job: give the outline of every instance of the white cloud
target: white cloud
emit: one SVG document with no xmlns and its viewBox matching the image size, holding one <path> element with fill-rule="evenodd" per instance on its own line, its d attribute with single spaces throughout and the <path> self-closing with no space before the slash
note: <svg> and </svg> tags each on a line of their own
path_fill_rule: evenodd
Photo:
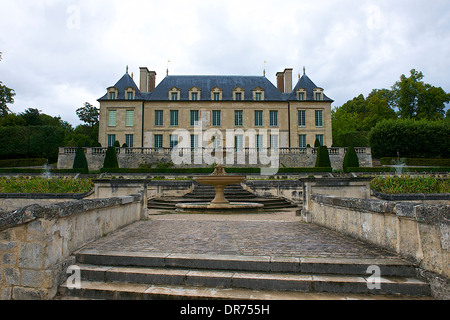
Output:
<svg viewBox="0 0 450 320">
<path fill-rule="evenodd" d="M 374 88 L 390 87 L 404 73 L 413 68 L 424 72 L 425 80 L 450 92 L 450 81 L 447 74 L 450 64 L 450 2 L 443 0 L 406 2 L 401 0 L 356 1 L 344 0 L 291 0 L 281 1 L 259 0 L 221 2 L 201 0 L 190 1 L 170 0 L 166 1 L 46 0 L 0 0 L 0 31 L 0 49 L 3 53 L 3 59 L 0 63 L 0 81 L 17 91 L 16 102 L 10 109 L 20 112 L 29 107 L 36 107 L 51 115 L 59 115 L 75 125 L 78 121 L 74 111 L 86 101 L 97 105 L 96 99 L 104 94 L 107 87 L 114 84 L 123 74 L 127 64 L 138 81 L 139 67 L 146 66 L 158 73 L 158 82 L 165 76 L 169 60 L 170 74 L 261 74 L 264 67 L 268 78 L 275 84 L 275 73 L 291 66 L 297 75 L 305 64 L 308 74 L 316 84 L 324 87 L 327 95 L 336 100 L 335 107 L 362 93 L 366 95 Z"/>
</svg>

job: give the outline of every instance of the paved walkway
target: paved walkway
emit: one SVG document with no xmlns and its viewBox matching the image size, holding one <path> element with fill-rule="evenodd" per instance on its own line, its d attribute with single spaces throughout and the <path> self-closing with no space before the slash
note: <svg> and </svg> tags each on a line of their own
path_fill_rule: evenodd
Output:
<svg viewBox="0 0 450 320">
<path fill-rule="evenodd" d="M 396 255 L 333 231 L 313 224 L 305 224 L 295 215 L 295 211 L 286 210 L 270 214 L 228 214 L 224 215 L 184 214 L 150 215 L 149 221 L 140 221 L 115 232 L 85 247 L 102 251 L 118 251 L 164 253 L 199 254 L 256 256 L 299 257 L 321 257 L 373 259 L 378 258 L 396 258 Z"/>
</svg>

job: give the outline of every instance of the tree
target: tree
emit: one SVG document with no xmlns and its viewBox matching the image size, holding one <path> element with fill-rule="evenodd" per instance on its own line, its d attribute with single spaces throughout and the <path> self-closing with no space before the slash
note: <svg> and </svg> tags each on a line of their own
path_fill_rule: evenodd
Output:
<svg viewBox="0 0 450 320">
<path fill-rule="evenodd" d="M 88 164 L 87 160 L 85 155 L 84 148 L 80 147 L 78 147 L 76 151 L 76 153 L 73 165 L 73 169 L 81 169 L 83 173 L 89 173 Z"/>
<path fill-rule="evenodd" d="M 93 106 L 89 103 L 85 101 L 84 107 L 80 108 L 76 110 L 76 113 L 80 120 L 88 125 L 88 126 L 93 127 L 99 124 L 99 109 Z"/>
<path fill-rule="evenodd" d="M 408 118 L 435 120 L 442 119 L 444 115 L 445 105 L 446 103 L 450 102 L 450 94 L 448 94 L 441 88 L 435 87 L 422 81 L 424 76 L 422 72 L 411 69 L 409 77 L 402 75 L 392 88 L 394 101 L 394 104 L 398 109 L 399 114 L 402 119 L 410 119 Z"/>
<path fill-rule="evenodd" d="M 345 172 L 347 172 L 348 168 L 358 168 L 359 166 L 359 160 L 356 153 L 355 149 L 353 146 L 349 146 L 351 147 L 348 147 L 343 162 L 343 168 Z"/>
<path fill-rule="evenodd" d="M 328 147 L 326 146 L 320 146 L 317 151 L 317 155 L 315 167 L 318 168 L 327 168 L 331 167 L 331 164 L 329 156 Z"/>
<path fill-rule="evenodd" d="M 1 80 L 0 82 L 0 117 L 4 117 L 6 115 L 11 112 L 7 105 L 7 104 L 11 104 L 14 103 L 14 98 L 13 98 L 16 94 L 14 90 L 9 88 L 2 84 Z"/>
<path fill-rule="evenodd" d="M 106 153 L 103 166 L 104 169 L 112 169 L 119 168 L 115 147 L 108 147 Z"/>
</svg>

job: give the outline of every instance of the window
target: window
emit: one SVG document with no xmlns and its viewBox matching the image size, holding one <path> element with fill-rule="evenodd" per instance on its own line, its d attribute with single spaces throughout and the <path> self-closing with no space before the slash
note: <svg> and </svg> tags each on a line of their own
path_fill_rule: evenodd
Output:
<svg viewBox="0 0 450 320">
<path fill-rule="evenodd" d="M 277 149 L 279 148 L 279 136 L 277 135 L 270 135 L 270 148 Z"/>
<path fill-rule="evenodd" d="M 243 126 L 243 111 L 235 111 L 235 126 Z"/>
<path fill-rule="evenodd" d="M 170 148 L 172 149 L 177 147 L 178 145 L 178 135 L 170 135 Z"/>
<path fill-rule="evenodd" d="M 127 100 L 133 100 L 133 92 L 127 92 Z"/>
<path fill-rule="evenodd" d="M 244 143 L 243 135 L 235 135 L 235 149 L 242 149 L 244 146 L 243 141 Z"/>
<path fill-rule="evenodd" d="M 213 95 L 213 100 L 215 101 L 219 101 L 220 99 L 220 92 L 214 92 Z"/>
<path fill-rule="evenodd" d="M 320 92 L 316 92 L 315 95 L 315 100 L 319 101 L 322 100 L 322 94 Z"/>
<path fill-rule="evenodd" d="M 155 126 L 163 126 L 163 110 L 155 110 Z"/>
<path fill-rule="evenodd" d="M 321 110 L 316 110 L 315 113 L 315 123 L 316 127 L 323 127 L 323 111 Z"/>
<path fill-rule="evenodd" d="M 133 148 L 133 138 L 134 138 L 133 134 L 126 134 L 125 137 L 125 141 L 126 145 L 130 148 Z"/>
<path fill-rule="evenodd" d="M 213 110 L 212 113 L 212 126 L 221 126 L 221 111 L 219 110 Z"/>
<path fill-rule="evenodd" d="M 110 92 L 109 95 L 109 100 L 115 100 L 116 98 L 116 93 L 114 92 Z"/>
<path fill-rule="evenodd" d="M 126 126 L 129 127 L 133 127 L 134 125 L 134 110 L 126 110 Z"/>
<path fill-rule="evenodd" d="M 299 92 L 298 97 L 298 98 L 300 101 L 304 101 L 305 99 L 305 93 L 303 92 Z"/>
<path fill-rule="evenodd" d="M 307 144 L 306 143 L 306 135 L 299 135 L 299 148 L 306 148 Z"/>
<path fill-rule="evenodd" d="M 199 117 L 199 111 L 197 110 L 191 110 L 190 113 L 190 124 L 191 126 L 195 126 L 198 125 Z"/>
<path fill-rule="evenodd" d="M 260 92 L 256 92 L 255 95 L 255 101 L 262 101 L 262 93 Z"/>
<path fill-rule="evenodd" d="M 325 145 L 324 144 L 323 139 L 323 135 L 316 135 L 316 139 L 319 140 L 321 146 Z"/>
<path fill-rule="evenodd" d="M 235 100 L 237 101 L 241 101 L 242 99 L 242 93 L 240 92 L 236 92 L 235 95 Z"/>
<path fill-rule="evenodd" d="M 255 141 L 256 139 L 255 143 L 257 151 L 260 151 L 263 147 L 263 138 L 264 136 L 259 134 L 255 136 Z"/>
<path fill-rule="evenodd" d="M 158 135 L 154 135 L 154 148 L 163 148 L 163 135 L 162 135 L 156 134 Z"/>
<path fill-rule="evenodd" d="M 304 110 L 299 110 L 298 113 L 298 126 L 301 127 L 305 127 L 306 125 L 306 111 Z"/>
<path fill-rule="evenodd" d="M 115 134 L 112 134 L 108 135 L 108 147 L 112 147 L 114 144 L 116 139 L 116 135 Z"/>
<path fill-rule="evenodd" d="M 192 92 L 191 95 L 191 100 L 194 101 L 198 101 L 198 93 L 196 92 Z"/>
<path fill-rule="evenodd" d="M 179 113 L 178 110 L 171 110 L 170 113 L 170 126 L 178 126 L 179 124 L 178 117 Z"/>
<path fill-rule="evenodd" d="M 172 92 L 171 95 L 171 100 L 173 101 L 177 101 L 178 99 L 178 92 Z"/>
<path fill-rule="evenodd" d="M 263 126 L 263 111 L 259 110 L 256 110 L 255 113 L 255 127 L 258 127 Z"/>
<path fill-rule="evenodd" d="M 273 127 L 277 127 L 278 125 L 278 111 L 270 111 L 270 126 Z"/>
<path fill-rule="evenodd" d="M 117 126 L 116 125 L 116 110 L 110 110 L 108 113 L 108 126 L 113 127 Z"/>
<path fill-rule="evenodd" d="M 191 149 L 197 149 L 198 147 L 198 135 L 192 135 L 190 136 L 191 142 Z"/>
<path fill-rule="evenodd" d="M 213 149 L 215 150 L 220 149 L 221 145 L 221 139 L 219 137 L 215 136 L 213 136 Z"/>
</svg>

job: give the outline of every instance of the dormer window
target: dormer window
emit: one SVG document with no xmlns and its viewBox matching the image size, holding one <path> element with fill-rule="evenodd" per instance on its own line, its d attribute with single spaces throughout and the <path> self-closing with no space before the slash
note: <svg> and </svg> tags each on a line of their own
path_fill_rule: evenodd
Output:
<svg viewBox="0 0 450 320">
<path fill-rule="evenodd" d="M 253 100 L 256 101 L 264 101 L 264 89 L 258 87 L 253 90 Z"/>
<path fill-rule="evenodd" d="M 216 101 L 221 101 L 223 96 L 222 95 L 222 89 L 216 87 L 211 90 L 211 100 Z"/>
<path fill-rule="evenodd" d="M 181 90 L 175 87 L 169 89 L 169 100 L 174 101 L 178 101 L 180 100 Z"/>
<path fill-rule="evenodd" d="M 244 100 L 244 89 L 240 87 L 238 87 L 233 90 L 233 100 L 237 101 L 241 101 Z"/>
<path fill-rule="evenodd" d="M 317 88 L 313 90 L 314 98 L 317 101 L 322 101 L 323 99 L 323 89 L 321 88 Z"/>
<path fill-rule="evenodd" d="M 305 89 L 302 88 L 297 90 L 297 98 L 299 101 L 303 101 L 306 100 L 306 89 Z"/>
<path fill-rule="evenodd" d="M 134 88 L 130 88 L 132 87 L 125 89 L 125 96 L 127 100 L 134 100 L 135 98 L 135 92 Z"/>
<path fill-rule="evenodd" d="M 199 101 L 200 99 L 201 90 L 199 88 L 195 87 L 194 87 L 190 89 L 189 90 L 189 100 L 194 101 Z"/>
<path fill-rule="evenodd" d="M 115 87 L 111 87 L 107 89 L 107 92 L 108 100 L 116 100 L 118 96 L 118 91 Z"/>
</svg>

